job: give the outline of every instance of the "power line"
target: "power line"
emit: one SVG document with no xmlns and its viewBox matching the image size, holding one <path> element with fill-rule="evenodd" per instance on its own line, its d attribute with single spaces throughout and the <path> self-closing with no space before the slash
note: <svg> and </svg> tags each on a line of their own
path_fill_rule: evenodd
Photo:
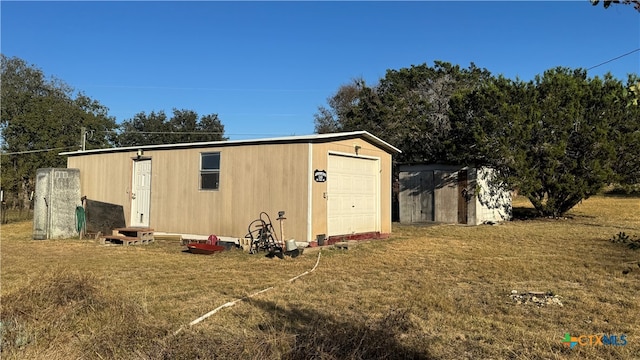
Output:
<svg viewBox="0 0 640 360">
<path fill-rule="evenodd" d="M 621 58 L 629 55 L 635 52 L 636 52 L 640 51 L 640 47 L 629 52 L 611 59 L 596 65 L 589 68 L 586 70 L 590 70 L 600 66 L 611 62 Z"/>
<path fill-rule="evenodd" d="M 126 131 L 119 134 L 176 134 L 174 135 L 191 134 L 199 135 L 201 134 L 205 135 L 209 134 L 216 135 L 224 135 L 224 132 L 189 132 L 173 131 L 169 132 L 155 131 Z M 117 131 L 104 131 L 107 132 L 111 132 L 118 133 Z"/>
<path fill-rule="evenodd" d="M 113 133 L 121 135 L 128 134 L 161 134 L 180 135 L 184 134 L 203 135 L 208 135 L 243 136 L 285 136 L 292 135 L 289 133 L 238 133 L 216 132 L 204 132 L 200 131 L 194 132 L 189 132 L 173 131 L 169 132 L 155 131 L 127 131 L 121 132 L 114 130 L 104 130 L 102 131 L 95 131 L 102 133 Z"/>
</svg>

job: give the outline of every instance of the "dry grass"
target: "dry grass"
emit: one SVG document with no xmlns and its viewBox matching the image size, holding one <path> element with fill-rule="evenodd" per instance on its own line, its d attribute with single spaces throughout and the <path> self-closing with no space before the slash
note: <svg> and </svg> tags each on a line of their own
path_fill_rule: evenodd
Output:
<svg viewBox="0 0 640 360">
<path fill-rule="evenodd" d="M 395 226 L 392 239 L 365 243 L 347 251 L 323 250 L 318 270 L 290 284 L 285 280 L 313 268 L 317 255 L 309 253 L 295 259 L 269 259 L 236 251 L 207 256 L 186 254 L 177 242 L 167 240 L 139 247 L 100 246 L 91 241 L 69 240 L 30 241 L 31 222 L 3 225 L 1 249 L 2 359 L 206 359 L 210 358 L 295 359 L 410 359 L 640 359 L 640 252 L 606 241 L 619 231 L 640 235 L 640 198 L 594 197 L 577 206 L 565 219 L 518 220 L 497 226 Z M 628 345 L 566 348 L 561 342 L 565 332 L 575 336 L 582 334 L 626 334 Z M 564 306 L 516 305 L 510 298 L 511 291 L 549 291 L 560 296 Z M 270 286 L 277 288 L 224 310 L 174 336 L 176 330 L 219 305 Z M 527 202 L 517 198 L 514 206 L 525 207 Z"/>
</svg>

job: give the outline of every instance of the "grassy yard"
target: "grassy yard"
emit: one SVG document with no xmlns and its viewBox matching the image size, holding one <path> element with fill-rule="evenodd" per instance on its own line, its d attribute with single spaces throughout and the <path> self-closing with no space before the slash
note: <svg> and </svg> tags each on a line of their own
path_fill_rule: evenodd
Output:
<svg viewBox="0 0 640 360">
<path fill-rule="evenodd" d="M 307 253 L 295 259 L 272 259 L 235 251 L 206 256 L 187 254 L 178 242 L 166 240 L 143 246 L 102 246 L 87 240 L 30 240 L 32 223 L 24 221 L 1 226 L 1 323 L 3 359 L 207 359 L 212 358 L 261 359 L 640 359 L 640 251 L 607 241 L 620 231 L 640 236 L 640 198 L 598 196 L 582 202 L 563 219 L 516 220 L 502 225 L 464 226 L 451 225 L 409 226 L 395 224 L 391 239 L 362 243 L 348 250 L 322 250 L 317 270 L 290 283 L 286 280 L 311 269 L 316 263 L 319 253 Z M 565 346 L 562 341 L 566 332 L 573 336 L 606 334 L 627 337 L 625 346 Z M 186 324 L 219 306 L 273 285 L 274 289 L 222 310 L 192 327 Z M 557 296 L 555 304 L 516 303 L 513 289 L 519 294 L 535 291 Z M 527 202 L 518 198 L 513 206 L 526 208 Z"/>
</svg>

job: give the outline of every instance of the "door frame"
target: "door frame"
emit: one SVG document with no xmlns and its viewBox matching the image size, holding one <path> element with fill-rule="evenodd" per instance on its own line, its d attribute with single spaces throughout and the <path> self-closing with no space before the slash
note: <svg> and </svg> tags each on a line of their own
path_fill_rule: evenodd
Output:
<svg viewBox="0 0 640 360">
<path fill-rule="evenodd" d="M 151 190 L 152 168 L 151 157 L 146 157 L 144 158 L 134 158 L 132 165 L 131 187 L 130 198 L 130 227 L 150 227 L 151 197 Z M 139 167 L 141 163 L 148 161 L 149 167 L 149 195 L 147 198 L 147 206 L 149 210 L 146 219 L 146 223 L 144 222 L 137 221 L 137 206 L 140 199 L 136 197 L 137 189 L 137 174 Z"/>
</svg>

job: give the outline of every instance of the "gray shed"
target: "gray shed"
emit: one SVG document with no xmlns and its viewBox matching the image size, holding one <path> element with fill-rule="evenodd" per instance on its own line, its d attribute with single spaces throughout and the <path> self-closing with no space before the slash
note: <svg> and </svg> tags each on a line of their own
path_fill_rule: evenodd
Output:
<svg viewBox="0 0 640 360">
<path fill-rule="evenodd" d="M 494 171 L 486 167 L 478 168 L 463 166 L 433 164 L 401 165 L 399 169 L 399 195 L 400 223 L 439 222 L 475 225 L 510 220 L 512 215 L 511 193 L 491 185 L 490 180 Z"/>
</svg>

